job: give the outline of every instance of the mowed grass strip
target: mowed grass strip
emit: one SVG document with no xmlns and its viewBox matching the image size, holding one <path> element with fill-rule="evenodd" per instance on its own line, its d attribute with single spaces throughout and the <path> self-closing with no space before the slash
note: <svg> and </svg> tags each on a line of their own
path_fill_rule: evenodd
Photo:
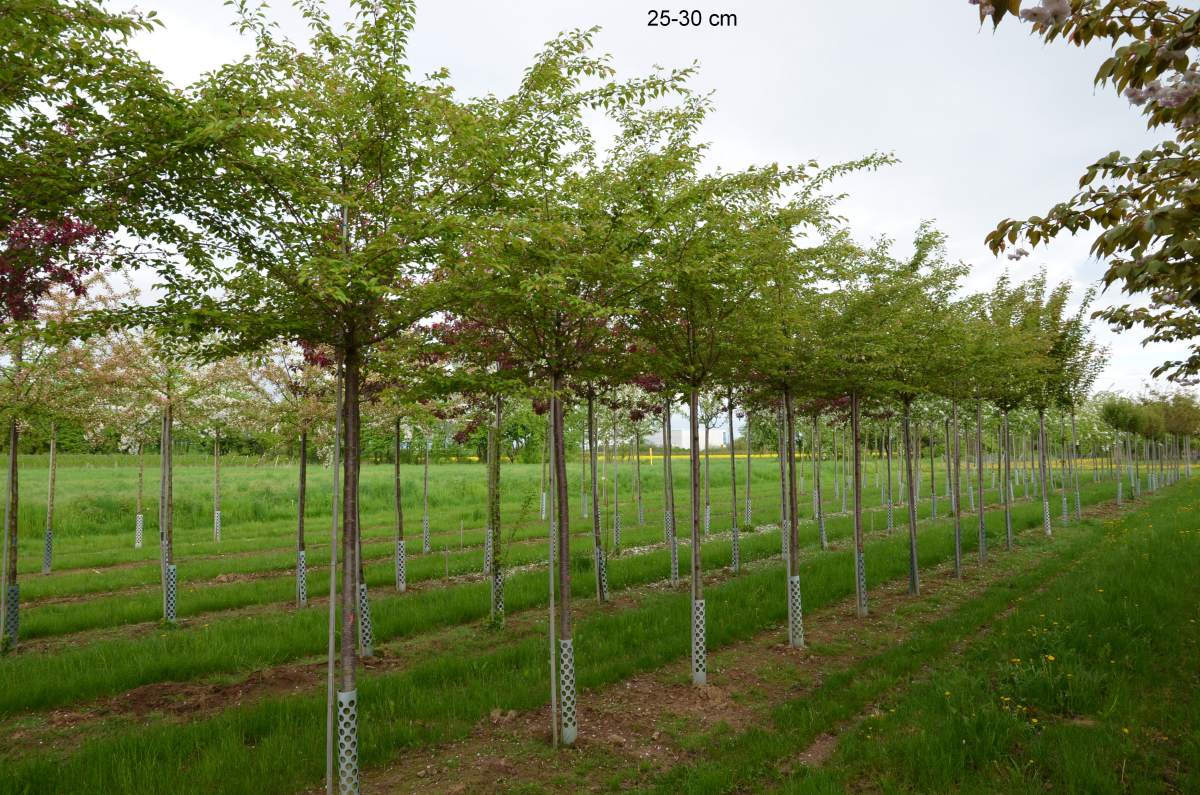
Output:
<svg viewBox="0 0 1200 795">
<path fill-rule="evenodd" d="M 697 740 L 697 763 L 671 770 L 651 788 L 660 792 L 718 793 L 766 789 L 806 793 L 946 791 L 1029 792 L 1056 790 L 1085 792 L 1196 791 L 1199 750 L 1194 729 L 1200 716 L 1194 660 L 1200 639 L 1194 571 L 1200 559 L 1200 535 L 1197 531 L 1198 482 L 1187 482 L 1166 489 L 1114 523 L 1091 519 L 1051 540 L 1027 539 L 1057 552 L 1003 583 L 997 583 L 943 619 L 919 628 L 903 643 L 825 678 L 819 690 L 774 708 L 770 724 L 743 733 Z M 808 768 L 797 759 L 821 734 L 837 735 L 837 750 L 825 763 Z"/>
<path fill-rule="evenodd" d="M 21 792 L 57 792 L 67 785 L 90 790 L 154 791 L 166 787 L 185 792 L 289 792 L 316 783 L 324 773 L 324 704 L 320 695 L 270 698 L 193 723 L 121 730 L 82 742 L 74 754 L 26 753 L 9 760 L 4 787 Z M 364 677 L 360 682 L 360 757 L 365 765 L 383 763 L 401 747 L 461 737 L 492 708 L 531 709 L 544 706 L 547 698 L 548 668 L 544 638 L 531 638 L 476 657 L 445 653 L 399 673 Z M 666 591 L 648 595 L 637 608 L 596 614 L 577 622 L 576 638 L 580 688 L 596 688 L 687 655 L 689 603 L 686 593 Z M 783 568 L 771 565 L 712 586 L 707 590 L 709 643 L 714 649 L 779 625 L 786 615 Z M 802 564 L 806 606 L 814 610 L 845 598 L 853 589 L 849 552 L 842 550 L 813 556 Z M 907 572 L 907 539 L 899 533 L 868 544 L 868 577 L 874 582 L 899 578 Z M 921 565 L 944 562 L 953 552 L 953 539 L 945 522 L 932 525 L 921 540 Z M 1013 516 L 1017 528 L 1035 527 L 1042 519 L 1039 505 L 1022 505 Z M 991 514 L 987 527 L 993 545 L 1002 538 L 1002 515 Z M 755 537 L 777 545 L 774 533 Z"/>
<path fill-rule="evenodd" d="M 22 638 L 29 640 L 158 620 L 162 613 L 158 566 L 151 568 L 65 574 L 52 578 L 33 578 L 22 592 L 25 599 L 96 595 L 91 598 L 26 606 L 22 615 Z M 179 563 L 181 586 L 177 614 L 182 618 L 204 616 L 219 620 L 215 613 L 259 605 L 285 605 L 294 601 L 294 552 L 250 558 L 210 559 Z M 479 544 L 452 552 L 409 555 L 407 573 L 410 584 L 482 572 L 482 531 L 472 532 Z M 391 545 L 387 549 L 363 548 L 368 586 L 379 588 L 395 584 Z M 546 545 L 538 540 L 507 538 L 504 554 L 506 566 L 526 566 L 539 563 L 547 556 Z M 309 591 L 313 596 L 328 592 L 327 545 L 309 550 Z M 623 530 L 624 548 L 660 543 L 663 530 L 649 522 L 638 528 L 632 515 Z M 835 539 L 850 532 L 851 519 L 848 515 L 830 515 L 826 520 L 828 538 Z M 886 526 L 882 509 L 874 508 L 864 520 L 870 529 Z M 253 575 L 253 581 L 219 582 L 221 576 Z M 712 533 L 728 532 L 729 522 L 712 521 Z M 590 531 L 580 531 L 577 543 L 590 546 Z M 931 507 L 925 503 L 917 509 L 922 520 L 928 519 Z M 805 520 L 805 528 L 812 528 L 812 520 Z"/>
<path fill-rule="evenodd" d="M 319 654 L 324 650 L 327 621 L 324 611 L 281 609 L 279 613 L 232 617 L 212 622 L 192 621 L 179 628 L 164 628 L 137 637 L 104 639 L 43 653 L 19 654 L 0 659 L 0 714 L 47 708 L 119 693 L 148 683 L 163 681 L 187 681 L 205 676 L 241 672 L 283 664 Z M 373 599 L 371 608 L 376 642 L 411 637 L 424 632 L 483 619 L 489 612 L 489 584 L 480 582 Z M 669 569 L 669 550 L 659 549 L 639 555 L 613 559 L 609 572 L 610 586 L 616 591 L 663 580 Z M 532 571 L 514 575 L 506 581 L 506 605 L 511 613 L 547 604 L 545 572 Z M 593 596 L 592 558 L 585 548 L 576 547 L 572 592 L 575 597 Z M 750 561 L 779 554 L 779 538 L 774 532 L 747 536 L 742 547 L 743 560 Z M 730 565 L 732 544 L 725 538 L 702 545 L 706 570 Z M 1014 521 L 1019 526 L 1040 520 L 1040 507 L 1029 503 L 1014 510 Z M 921 530 L 922 536 L 946 537 L 951 526 L 949 519 L 929 523 Z M 1111 484 L 1098 484 L 1084 493 L 1088 504 L 1107 498 Z M 687 546 L 680 549 L 680 570 L 686 573 L 690 558 Z M 990 527 L 1002 524 L 1002 513 L 989 514 Z M 845 523 L 835 536 L 849 534 L 849 517 L 843 517 Z M 806 543 L 810 548 L 816 541 L 810 537 Z"/>
</svg>

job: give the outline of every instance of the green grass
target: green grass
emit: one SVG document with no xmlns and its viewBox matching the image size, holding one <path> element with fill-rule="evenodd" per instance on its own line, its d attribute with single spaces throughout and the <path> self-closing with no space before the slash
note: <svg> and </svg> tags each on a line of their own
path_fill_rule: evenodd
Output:
<svg viewBox="0 0 1200 795">
<path fill-rule="evenodd" d="M 942 619 L 916 629 L 906 641 L 825 678 L 817 691 L 775 707 L 767 725 L 699 747 L 699 763 L 676 768 L 656 782 L 656 791 L 710 793 L 778 788 L 788 792 L 910 791 L 1048 792 L 1196 791 L 1200 784 L 1199 691 L 1195 665 L 1200 637 L 1196 567 L 1200 563 L 1199 496 L 1195 483 L 1184 483 L 1113 523 L 1090 522 L 1060 531 L 1052 542 L 1032 536 L 1023 543 L 1054 546 L 1056 553 L 979 594 Z M 821 734 L 848 725 L 832 758 L 821 767 L 781 775 L 782 766 Z"/>
<path fill-rule="evenodd" d="M 64 753 L 27 751 L 10 760 L 0 787 L 16 792 L 56 792 L 68 787 L 90 791 L 285 792 L 315 784 L 323 772 L 323 700 L 315 695 L 268 699 L 183 725 L 159 723 L 143 727 L 114 727 L 103 736 L 88 737 Z M 544 636 L 499 643 L 495 651 L 482 655 L 439 654 L 398 673 L 364 677 L 360 682 L 360 757 L 366 765 L 383 763 L 400 748 L 462 736 L 493 707 L 527 709 L 543 706 L 548 696 Z M 103 643 L 28 664 L 36 655 L 5 661 L 0 681 L 6 711 L 66 702 L 130 686 L 112 679 L 113 672 L 179 679 L 224 666 L 224 670 L 257 667 L 277 661 L 281 644 L 295 638 L 318 654 L 323 643 L 323 619 L 312 611 L 285 617 L 294 624 L 280 625 L 284 617 L 259 617 L 238 627 L 239 620 L 224 621 L 202 630 L 165 631 L 131 646 L 112 645 L 105 656 L 94 653 Z M 578 673 L 581 688 L 596 688 L 687 655 L 689 602 L 685 592 L 653 591 L 634 608 L 596 612 L 576 622 Z M 780 624 L 786 613 L 783 569 L 771 564 L 707 588 L 709 645 L 715 649 Z M 431 617 L 457 614 L 463 621 L 486 605 L 478 584 L 378 600 L 377 629 L 387 638 L 432 627 Z M 812 610 L 840 601 L 853 591 L 849 553 L 843 550 L 808 556 L 802 564 L 806 608 Z M 907 540 L 902 532 L 870 542 L 867 552 L 868 578 L 873 583 L 902 577 L 907 569 Z M 665 550 L 614 561 L 611 575 L 616 586 L 660 579 L 665 569 Z M 953 552 L 949 521 L 939 520 L 922 529 L 921 562 L 926 566 L 945 561 Z M 545 574 L 533 572 L 513 577 L 506 595 L 512 604 L 542 604 Z M 704 547 L 706 569 L 728 560 L 728 541 L 719 540 Z M 1017 529 L 1040 523 L 1040 505 L 1024 504 L 1014 511 Z M 747 548 L 775 555 L 779 538 L 766 533 L 747 539 Z M 994 512 L 987 519 L 993 549 L 1002 538 L 1002 517 Z M 1112 492 L 1111 483 L 1088 489 L 1089 501 Z M 591 593 L 587 577 L 575 577 L 577 597 Z M 575 572 L 586 572 L 587 560 L 580 560 Z M 970 551 L 974 533 L 966 533 L 965 546 Z M 422 607 L 416 597 L 431 600 Z"/>
</svg>

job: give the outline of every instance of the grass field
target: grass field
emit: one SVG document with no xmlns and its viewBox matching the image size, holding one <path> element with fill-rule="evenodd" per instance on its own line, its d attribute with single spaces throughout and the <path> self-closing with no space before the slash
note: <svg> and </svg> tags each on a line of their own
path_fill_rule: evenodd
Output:
<svg viewBox="0 0 1200 795">
<path fill-rule="evenodd" d="M 478 464 L 436 465 L 430 471 L 432 554 L 413 554 L 420 542 L 421 468 L 403 468 L 410 591 L 396 594 L 392 577 L 391 467 L 364 466 L 365 549 L 377 651 L 360 676 L 360 749 L 367 791 L 639 789 L 700 792 L 778 788 L 790 791 L 981 789 L 988 790 L 1195 791 L 1197 771 L 1196 583 L 1199 488 L 1186 480 L 1115 508 L 1116 483 L 1086 471 L 1081 479 L 1084 521 L 1061 521 L 1059 492 L 1052 496 L 1055 537 L 1041 535 L 1041 505 L 1015 486 L 1017 549 L 1006 552 L 996 490 L 986 493 L 990 562 L 974 564 L 975 519 L 963 519 L 969 573 L 961 582 L 946 574 L 954 550 L 943 471 L 938 470 L 938 517 L 933 518 L 925 472 L 919 536 L 927 590 L 917 599 L 903 594 L 908 545 L 899 509 L 889 533 L 873 462 L 866 466 L 867 569 L 874 613 L 868 621 L 852 619 L 851 530 L 831 464 L 822 472 L 830 549 L 819 548 L 808 495 L 802 500 L 801 567 L 810 644 L 802 653 L 782 649 L 784 574 L 779 554 L 777 461 L 757 458 L 753 464 L 754 528 L 742 536 L 742 573 L 731 572 L 729 460 L 713 456 L 711 532 L 701 550 L 707 583 L 710 688 L 686 685 L 689 604 L 685 585 L 669 586 L 669 551 L 663 546 L 661 458 L 641 468 L 646 524 L 638 525 L 630 461 L 620 471 L 624 552 L 609 563 L 612 604 L 594 602 L 587 523 L 578 507 L 580 462 L 571 465 L 576 650 L 581 691 L 581 744 L 567 753 L 548 748 L 545 536 L 537 465 L 504 465 L 502 480 L 508 622 L 500 630 L 487 626 L 488 586 L 481 576 L 485 472 Z M 328 469 L 310 467 L 309 551 L 311 607 L 294 608 L 294 466 L 229 461 L 224 468 L 223 541 L 211 538 L 211 469 L 200 459 L 177 470 L 177 558 L 181 582 L 178 627 L 162 628 L 153 501 L 148 500 L 146 545 L 133 550 L 133 495 L 137 472 L 125 460 L 80 458 L 59 472 L 55 572 L 39 575 L 46 472 L 35 457 L 22 462 L 22 644 L 0 660 L 0 723 L 13 740 L 0 751 L 0 792 L 296 792 L 319 786 L 323 773 L 323 669 L 328 579 Z M 675 461 L 677 513 L 688 516 L 685 458 Z M 629 718 L 648 702 L 659 706 L 641 721 Z M 739 520 L 746 462 L 739 458 Z M 692 550 L 682 545 L 680 566 L 685 572 Z"/>
</svg>

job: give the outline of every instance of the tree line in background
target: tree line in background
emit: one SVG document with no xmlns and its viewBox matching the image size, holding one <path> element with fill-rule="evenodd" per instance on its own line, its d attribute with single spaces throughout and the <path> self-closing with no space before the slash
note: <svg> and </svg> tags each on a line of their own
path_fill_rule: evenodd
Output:
<svg viewBox="0 0 1200 795">
<path fill-rule="evenodd" d="M 9 449 L 4 615 L 17 614 L 18 451 L 23 428 L 39 427 L 54 461 L 59 429 L 76 429 L 89 445 L 160 451 L 158 522 L 164 619 L 173 622 L 177 569 L 172 540 L 172 457 L 179 429 L 214 457 L 214 540 L 220 540 L 220 457 L 222 449 L 321 451 L 335 471 L 333 522 L 340 575 L 330 591 L 329 787 L 357 790 L 357 657 L 371 652 L 369 602 L 362 572 L 359 488 L 363 460 L 429 460 L 432 442 L 472 450 L 488 463 L 487 564 L 493 622 L 503 623 L 504 552 L 499 501 L 503 458 L 544 461 L 543 503 L 550 536 L 550 641 L 555 737 L 570 745 L 577 731 L 571 592 L 572 509 L 566 469 L 578 443 L 591 492 L 582 494 L 597 600 L 608 599 L 597 477 L 603 443 L 639 444 L 650 431 L 670 440 L 675 413 L 687 416 L 690 516 L 676 514 L 671 457 L 664 457 L 664 535 L 677 581 L 679 523 L 697 551 L 705 523 L 702 430 L 749 416 L 752 437 L 778 453 L 790 644 L 804 645 L 799 550 L 801 451 L 839 450 L 839 492 L 852 498 L 857 613 L 869 613 L 862 504 L 865 451 L 888 457 L 887 503 L 907 505 L 911 593 L 919 593 L 916 510 L 922 449 L 945 462 L 960 574 L 965 493 L 978 514 L 980 562 L 986 562 L 983 468 L 986 450 L 995 453 L 1007 522 L 1015 457 L 1032 465 L 1049 535 L 1052 454 L 1059 452 L 1064 515 L 1070 491 L 1079 514 L 1079 461 L 1100 447 L 1109 461 L 1155 468 L 1151 489 L 1190 468 L 1196 402 L 1185 393 L 1129 399 L 1089 397 L 1106 354 L 1089 336 L 1090 292 L 1080 297 L 1040 275 L 964 296 L 965 265 L 947 261 L 942 233 L 922 222 L 908 252 L 886 239 L 860 241 L 837 213 L 837 179 L 890 164 L 881 154 L 826 168 L 814 162 L 712 171 L 699 132 L 713 101 L 692 88 L 693 68 L 623 78 L 592 48 L 593 31 L 568 32 L 545 45 L 510 96 L 459 97 L 444 70 L 417 79 L 405 60 L 415 9 L 408 0 L 352 0 L 353 20 L 338 29 L 316 0 L 298 2 L 311 37 L 299 45 L 282 36 L 263 7 L 244 0 L 232 4 L 252 51 L 184 88 L 173 86 L 128 47 L 128 35 L 157 25 L 153 14 L 115 14 L 84 0 L 23 0 L 5 22 L 1 138 L 10 152 L 0 173 L 5 400 L 1 408 Z M 704 573 L 696 553 L 690 564 L 692 678 L 706 682 Z M 158 283 L 146 300 L 100 287 L 106 269 L 150 268 Z M 296 586 L 303 602 L 305 466 L 300 466 Z M 407 545 L 396 474 L 396 585 L 403 591 Z M 52 564 L 53 484 L 46 522 L 44 570 Z M 733 569 L 738 570 L 738 494 L 732 499 Z M 904 496 L 893 500 L 891 456 L 897 456 Z M 999 250 L 1017 234 L 1005 225 L 993 242 Z M 8 643 L 17 641 L 16 618 L 5 624 Z M 430 551 L 425 509 L 422 552 Z"/>
</svg>

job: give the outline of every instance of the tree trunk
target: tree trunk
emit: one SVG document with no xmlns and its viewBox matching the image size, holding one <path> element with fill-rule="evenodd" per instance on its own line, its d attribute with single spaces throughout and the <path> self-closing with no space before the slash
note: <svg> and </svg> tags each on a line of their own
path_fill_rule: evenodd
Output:
<svg viewBox="0 0 1200 795">
<path fill-rule="evenodd" d="M 738 520 L 737 477 L 737 465 L 734 438 L 734 418 L 733 395 L 731 387 L 727 396 L 727 419 L 729 431 L 729 451 L 731 471 L 731 500 L 732 568 L 736 574 L 740 569 L 740 545 Z"/>
<path fill-rule="evenodd" d="M 42 574 L 49 574 L 52 568 L 53 552 L 53 519 L 56 488 L 57 460 L 57 424 L 51 423 L 50 430 L 49 463 L 46 522 L 44 540 L 44 550 L 42 568 Z"/>
<path fill-rule="evenodd" d="M 424 554 L 429 554 L 431 550 L 430 535 L 429 492 L 429 469 L 432 441 L 426 432 L 424 436 L 423 485 L 422 505 L 423 509 L 422 520 L 422 550 Z"/>
<path fill-rule="evenodd" d="M 679 572 L 677 536 L 675 518 L 675 505 L 673 487 L 672 456 L 671 427 L 671 401 L 668 397 L 664 404 L 664 443 L 663 447 L 664 469 L 664 489 L 665 509 L 664 518 L 666 537 L 670 550 L 670 580 L 673 585 L 678 582 Z"/>
<path fill-rule="evenodd" d="M 502 562 L 502 542 L 500 504 L 500 469 L 503 397 L 496 394 L 494 402 L 494 424 L 490 431 L 490 440 L 488 456 L 489 477 L 488 510 L 488 531 L 491 537 L 491 568 L 489 575 L 491 586 L 491 616 L 493 623 L 503 623 L 505 614 L 504 599 L 504 574 Z"/>
<path fill-rule="evenodd" d="M 642 487 L 642 483 L 640 473 L 640 434 L 635 428 L 634 439 L 635 483 L 637 519 L 638 526 L 644 525 L 644 508 Z"/>
<path fill-rule="evenodd" d="M 748 530 L 752 528 L 753 524 L 753 517 L 751 491 L 752 457 L 751 414 L 747 408 L 746 421 L 746 475 L 744 524 Z"/>
<path fill-rule="evenodd" d="M 564 745 L 573 745 L 577 734 L 573 639 L 570 606 L 570 521 L 563 432 L 563 408 L 560 394 L 563 388 L 562 376 L 555 375 L 553 379 L 551 405 L 553 432 L 552 452 L 554 469 L 553 484 L 556 493 L 555 506 L 557 513 L 557 591 L 559 598 L 558 627 L 559 702 L 561 738 Z"/>
<path fill-rule="evenodd" d="M 894 506 L 893 483 L 892 440 L 890 422 L 885 427 L 885 440 L 884 444 L 886 457 L 886 513 L 887 529 L 890 533 L 894 528 Z"/>
<path fill-rule="evenodd" d="M 822 446 L 821 442 L 819 417 L 814 414 L 813 423 L 813 438 L 810 446 L 813 460 L 813 503 L 820 545 L 822 550 L 826 550 L 828 546 L 823 503 L 823 495 L 821 471 Z"/>
<path fill-rule="evenodd" d="M 1003 457 L 1003 464 L 1004 468 L 1001 486 L 1003 493 L 1003 499 L 1006 543 L 1006 547 L 1010 552 L 1013 548 L 1014 542 L 1012 523 L 1011 486 L 1011 439 L 1007 409 L 1002 411 L 1001 426 L 1001 453 Z"/>
<path fill-rule="evenodd" d="M 19 622 L 18 537 L 19 494 L 18 463 L 19 429 L 15 417 L 9 421 L 8 448 L 7 489 L 5 505 L 3 587 L 0 591 L 0 640 L 0 650 L 9 650 L 15 647 L 19 638 Z"/>
<path fill-rule="evenodd" d="M 952 402 L 953 462 L 953 479 L 952 483 L 953 497 L 952 508 L 954 515 L 954 552 L 955 576 L 961 579 L 963 574 L 962 546 L 961 505 L 961 464 L 960 431 L 957 402 Z"/>
<path fill-rule="evenodd" d="M 299 447 L 300 453 L 298 486 L 297 537 L 297 603 L 299 607 L 307 607 L 307 577 L 305 527 L 305 518 L 307 499 L 307 469 L 308 439 L 307 428 L 301 430 Z"/>
<path fill-rule="evenodd" d="M 360 440 L 359 407 L 361 367 L 360 350 L 350 346 L 345 352 L 344 413 L 344 426 L 345 444 L 343 468 L 342 521 L 342 573 L 340 608 L 341 612 L 340 689 L 342 695 L 356 692 L 358 596 L 358 495 Z"/>
<path fill-rule="evenodd" d="M 1077 440 L 1077 428 L 1075 408 L 1072 403 L 1070 415 L 1071 439 L 1071 446 L 1070 453 L 1072 462 L 1071 466 L 1074 496 L 1074 514 L 1077 521 L 1082 520 L 1081 501 L 1081 493 L 1076 455 L 1078 441 Z"/>
<path fill-rule="evenodd" d="M 862 482 L 860 397 L 856 391 L 850 394 L 851 407 L 852 467 L 852 482 L 854 493 L 855 574 L 856 579 L 857 613 L 858 617 L 865 617 L 868 613 L 867 587 L 865 569 L 865 553 L 862 520 Z"/>
<path fill-rule="evenodd" d="M 540 517 L 544 522 L 547 518 L 547 513 L 548 509 L 547 500 L 547 454 L 550 442 L 548 432 L 540 450 Z"/>
<path fill-rule="evenodd" d="M 395 587 L 398 592 L 405 592 L 407 588 L 407 552 L 404 531 L 403 496 L 401 473 L 401 419 L 398 415 L 395 420 L 394 434 L 393 473 L 395 525 Z"/>
<path fill-rule="evenodd" d="M 904 449 L 904 464 L 908 484 L 907 507 L 909 531 L 909 594 L 918 595 L 920 590 L 919 575 L 919 566 L 917 546 L 917 496 L 913 476 L 913 441 L 911 430 L 911 401 L 903 401 L 902 430 Z"/>
<path fill-rule="evenodd" d="M 987 544 L 985 518 L 985 500 L 983 474 L 983 453 L 982 430 L 983 419 L 982 408 L 982 401 L 978 401 L 976 405 L 975 429 L 976 433 L 975 448 L 975 466 L 977 497 L 978 537 L 978 552 L 980 563 L 987 563 Z"/>
<path fill-rule="evenodd" d="M 709 452 L 710 432 L 709 426 L 705 424 L 704 435 L 703 487 L 704 505 L 703 529 L 705 537 L 711 533 L 711 512 L 710 489 L 709 474 L 710 476 L 710 456 Z"/>
<path fill-rule="evenodd" d="M 798 552 L 798 526 L 797 483 L 796 472 L 797 468 L 795 443 L 796 439 L 793 402 L 790 387 L 784 387 L 784 429 L 786 437 L 784 448 L 787 459 L 786 469 L 787 477 L 786 500 L 787 504 L 788 562 L 787 571 L 789 618 L 789 644 L 795 648 L 802 648 L 805 644 L 803 628 L 803 620 Z"/>
<path fill-rule="evenodd" d="M 787 428 L 784 408 L 781 406 L 777 414 L 778 422 L 777 447 L 779 470 L 780 508 L 780 518 L 779 522 L 781 554 L 787 562 L 787 577 L 791 577 L 790 558 L 788 551 L 790 528 L 789 495 L 787 485 Z"/>
<path fill-rule="evenodd" d="M 689 391 L 690 471 L 691 507 L 691 548 L 690 553 L 691 607 L 691 656 L 693 685 L 704 685 L 706 681 L 706 622 L 702 575 L 700 496 L 701 484 L 698 411 L 698 391 L 694 385 Z M 707 449 L 705 467 L 707 476 Z"/>
<path fill-rule="evenodd" d="M 930 479 L 931 513 L 931 519 L 937 519 L 937 478 L 935 468 L 935 445 L 933 433 L 931 429 L 929 436 Z"/>
<path fill-rule="evenodd" d="M 595 413 L 595 391 L 589 386 L 587 394 L 587 439 L 590 483 L 591 517 L 593 548 L 593 564 L 596 596 L 598 603 L 607 601 L 604 552 L 601 533 L 602 523 L 598 476 L 598 454 Z"/>
<path fill-rule="evenodd" d="M 1045 427 L 1045 414 L 1044 409 L 1039 407 L 1038 412 L 1039 432 L 1038 446 L 1039 474 L 1043 511 L 1043 526 L 1044 534 L 1048 537 L 1052 535 L 1049 502 L 1049 490 L 1047 466 L 1047 457 L 1045 447 L 1047 437 Z"/>
<path fill-rule="evenodd" d="M 621 521 L 621 509 L 619 489 L 620 485 L 620 457 L 616 410 L 612 411 L 611 440 L 610 446 L 612 453 L 612 489 L 613 501 L 612 524 L 612 543 L 614 554 L 620 555 L 622 526 Z"/>
<path fill-rule="evenodd" d="M 213 542 L 220 542 L 221 538 L 221 483 L 220 460 L 220 436 L 215 434 L 213 444 L 214 474 L 213 503 Z"/>
</svg>

